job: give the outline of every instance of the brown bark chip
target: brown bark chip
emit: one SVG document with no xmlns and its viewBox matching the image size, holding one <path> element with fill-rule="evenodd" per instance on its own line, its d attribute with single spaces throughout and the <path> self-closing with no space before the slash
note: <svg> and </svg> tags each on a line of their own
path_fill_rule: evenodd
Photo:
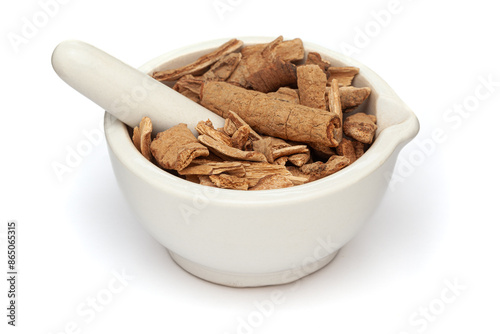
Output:
<svg viewBox="0 0 500 334">
<path fill-rule="evenodd" d="M 162 168 L 169 169 L 173 169 L 179 171 L 188 166 L 194 158 L 201 156 L 209 156 L 209 151 L 206 147 L 199 143 L 195 136 L 191 132 L 184 123 L 182 123 L 158 134 L 151 144 L 151 150 L 152 154 Z"/>
<path fill-rule="evenodd" d="M 349 164 L 351 164 L 356 161 L 357 157 L 355 149 L 352 141 L 346 138 L 343 138 L 339 145 L 339 146 L 336 147 L 336 151 L 338 155 L 347 157 L 349 160 Z"/>
<path fill-rule="evenodd" d="M 263 153 L 266 157 L 269 163 L 274 163 L 274 155 L 273 153 L 277 150 L 291 146 L 287 142 L 281 139 L 273 137 L 266 137 L 262 139 L 253 142 L 253 150 Z"/>
<path fill-rule="evenodd" d="M 252 140 L 259 140 L 263 138 L 249 126 L 239 115 L 234 112 L 230 110 L 229 110 L 227 114 L 227 119 L 229 119 L 235 126 L 238 129 L 242 127 L 247 126 L 250 128 L 249 137 Z"/>
<path fill-rule="evenodd" d="M 337 79 L 338 81 L 339 87 L 346 87 L 351 85 L 352 83 L 353 78 L 359 73 L 359 68 L 355 67 L 329 67 L 327 70 L 329 76 L 328 83 L 329 84 L 330 84 L 332 79 Z"/>
<path fill-rule="evenodd" d="M 277 189 L 291 187 L 295 184 L 291 180 L 285 176 L 277 174 L 272 174 L 274 175 L 269 175 L 262 178 L 258 181 L 256 185 L 249 189 L 250 190 L 264 190 Z"/>
<path fill-rule="evenodd" d="M 231 138 L 231 146 L 238 149 L 243 150 L 245 150 L 244 149 L 249 138 L 250 133 L 251 129 L 248 125 L 245 125 L 240 127 L 236 130 Z"/>
<path fill-rule="evenodd" d="M 209 176 L 210 179 L 217 187 L 225 189 L 248 190 L 249 184 L 247 179 L 243 177 L 243 178 L 234 175 L 222 174 L 217 175 L 213 175 Z"/>
<path fill-rule="evenodd" d="M 364 113 L 358 113 L 353 115 L 346 118 L 343 128 L 346 135 L 351 137 L 362 143 L 371 144 L 377 128 L 376 121 L 376 117 L 373 115 L 368 115 Z"/>
<path fill-rule="evenodd" d="M 293 62 L 303 60 L 305 55 L 305 52 L 302 40 L 298 38 L 291 40 L 283 41 L 276 46 L 274 50 L 274 57 L 276 58 L 278 57 L 285 61 Z"/>
<path fill-rule="evenodd" d="M 211 66 L 209 70 L 202 75 L 203 80 L 211 80 L 224 81 L 228 79 L 235 69 L 239 63 L 242 57 L 241 53 L 231 53 L 222 57 L 221 59 Z"/>
<path fill-rule="evenodd" d="M 325 92 L 327 79 L 325 74 L 318 65 L 304 65 L 297 68 L 297 83 L 299 94 L 300 104 L 310 107 L 319 109 L 326 110 Z"/>
<path fill-rule="evenodd" d="M 278 58 L 272 62 L 266 67 L 261 69 L 250 75 L 247 79 L 248 83 L 254 90 L 266 93 L 275 91 L 281 87 L 291 85 L 297 83 L 297 69 L 295 65 L 290 62 L 285 62 Z"/>
<path fill-rule="evenodd" d="M 319 53 L 315 52 L 309 52 L 307 56 L 306 63 L 306 65 L 316 65 L 320 67 L 322 71 L 326 73 L 327 75 L 327 71 L 330 66 L 330 62 L 322 59 L 321 55 Z"/>
<path fill-rule="evenodd" d="M 349 160 L 347 157 L 339 156 L 332 156 L 326 163 L 320 162 L 316 162 L 304 165 L 300 168 L 300 172 L 301 172 L 309 176 L 309 181 L 313 181 L 330 175 L 340 170 L 345 167 L 349 164 Z"/>
<path fill-rule="evenodd" d="M 295 154 L 288 156 L 288 161 L 294 165 L 298 167 L 300 167 L 307 163 L 310 160 L 311 156 L 310 152 L 306 152 L 308 153 L 303 153 Z"/>
<path fill-rule="evenodd" d="M 250 87 L 248 79 L 251 75 L 267 66 L 272 62 L 278 58 L 285 62 L 292 62 L 304 59 L 304 49 L 302 41 L 299 39 L 284 41 L 282 35 L 269 43 L 252 45 L 243 47 L 241 51 L 242 55 L 242 58 L 238 65 L 231 75 L 227 80 L 229 82 L 235 83 L 242 87 Z"/>
<path fill-rule="evenodd" d="M 196 161 L 195 159 L 192 164 L 179 172 L 180 175 L 204 175 L 208 176 L 211 175 L 215 175 L 225 173 L 242 177 L 246 174 L 243 164 L 235 161 L 231 162 L 227 161 L 223 162 L 205 162 L 201 164 L 195 163 Z"/>
<path fill-rule="evenodd" d="M 240 160 L 262 162 L 267 162 L 266 157 L 262 153 L 253 151 L 243 151 L 233 147 L 221 143 L 206 135 L 201 135 L 197 138 L 201 143 L 208 147 L 217 155 L 223 158 L 233 160 Z"/>
<path fill-rule="evenodd" d="M 152 123 L 149 117 L 143 117 L 138 127 L 134 127 L 133 138 L 133 142 L 137 149 L 141 152 L 144 157 L 150 161 L 154 160 L 150 150 L 151 140 L 151 136 L 153 128 Z"/>
<path fill-rule="evenodd" d="M 245 164 L 246 177 L 249 181 L 249 187 L 253 187 L 257 184 L 259 180 L 266 176 L 271 175 L 277 174 L 282 175 L 287 177 L 291 177 L 292 175 L 285 166 L 273 164 L 253 162 L 251 163 Z"/>
<path fill-rule="evenodd" d="M 193 75 L 189 74 L 188 74 L 179 79 L 173 87 L 173 89 L 179 92 L 186 91 L 186 90 L 190 91 L 199 96 L 201 88 L 203 81 L 204 80 L 199 77 L 194 77 Z"/>
<path fill-rule="evenodd" d="M 225 133 L 229 136 L 233 136 L 233 135 L 237 130 L 238 128 L 231 119 L 227 118 L 225 120 L 224 129 L 223 127 L 224 133 Z"/>
<path fill-rule="evenodd" d="M 308 149 L 307 145 L 295 145 L 293 146 L 285 147 L 280 149 L 274 150 L 272 153 L 273 160 L 275 160 L 281 157 L 294 155 L 297 154 L 305 154 L 309 153 L 309 149 Z"/>
<path fill-rule="evenodd" d="M 208 121 L 207 122 L 201 121 L 200 121 L 195 128 L 201 136 L 202 135 L 207 135 L 211 137 L 213 139 L 225 145 L 231 145 L 231 137 L 230 137 L 224 133 L 217 130 L 213 128 L 212 124 Z"/>
<path fill-rule="evenodd" d="M 226 55 L 232 53 L 237 50 L 243 45 L 242 41 L 235 39 L 231 39 L 212 52 L 202 56 L 192 63 L 187 65 L 180 68 L 154 72 L 152 75 L 153 78 L 160 81 L 173 81 L 178 79 L 187 74 L 197 74 L 202 71 L 206 69 L 213 64 Z"/>
<path fill-rule="evenodd" d="M 318 143 L 333 147 L 339 145 L 333 137 L 333 121 L 334 115 L 326 111 L 286 102 L 274 99 L 263 93 L 248 90 L 223 82 L 205 82 L 202 87 L 201 104 L 226 119 L 229 111 L 233 111 L 255 130 L 260 133 L 284 139 L 307 143 Z"/>
<path fill-rule="evenodd" d="M 350 109 L 349 111 L 352 111 L 368 98 L 372 90 L 368 87 L 359 88 L 350 86 L 348 87 L 340 87 L 339 89 L 342 108 L 343 110 Z"/>
<path fill-rule="evenodd" d="M 341 101 L 339 89 L 337 80 L 333 78 L 331 85 L 328 90 L 328 96 L 329 110 L 334 116 L 334 126 L 335 128 L 334 133 L 334 137 L 337 142 L 340 143 L 342 139 L 343 135 L 342 125 L 343 121 L 343 114 L 341 105 Z"/>
<path fill-rule="evenodd" d="M 205 175 L 200 175 L 196 177 L 200 178 L 199 179 L 199 184 L 202 185 L 213 187 L 216 187 L 216 185 L 211 181 L 209 176 Z"/>
</svg>

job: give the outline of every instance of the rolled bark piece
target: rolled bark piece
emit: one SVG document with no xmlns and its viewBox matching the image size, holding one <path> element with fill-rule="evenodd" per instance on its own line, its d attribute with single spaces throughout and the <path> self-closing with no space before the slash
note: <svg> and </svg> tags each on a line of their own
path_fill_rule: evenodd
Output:
<svg viewBox="0 0 500 334">
<path fill-rule="evenodd" d="M 262 134 L 299 142 L 322 144 L 333 148 L 339 144 L 334 137 L 334 113 L 278 100 L 259 92 L 244 89 L 225 82 L 207 82 L 202 85 L 201 98 L 201 105 L 227 119 L 229 110 L 233 111 L 237 114 L 256 131 Z"/>
</svg>

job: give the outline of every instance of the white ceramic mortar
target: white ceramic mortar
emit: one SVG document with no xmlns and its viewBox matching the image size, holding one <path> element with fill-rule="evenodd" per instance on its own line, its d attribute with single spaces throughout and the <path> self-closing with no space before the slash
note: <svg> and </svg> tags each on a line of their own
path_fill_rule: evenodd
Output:
<svg viewBox="0 0 500 334">
<path fill-rule="evenodd" d="M 372 88 L 372 94 L 359 110 L 378 116 L 378 126 L 376 139 L 370 149 L 356 162 L 331 176 L 303 185 L 284 189 L 257 191 L 243 191 L 211 188 L 186 181 L 160 169 L 145 159 L 133 145 L 126 125 L 107 112 L 105 116 L 105 131 L 111 160 L 117 181 L 137 218 L 157 241 L 167 248 L 175 262 L 187 271 L 203 279 L 223 285 L 237 287 L 271 285 L 291 282 L 318 270 L 330 262 L 341 248 L 361 229 L 381 200 L 389 184 L 386 176 L 391 174 L 400 150 L 418 133 L 419 123 L 414 114 L 380 77 L 364 65 L 350 58 L 319 46 L 305 42 L 306 51 L 316 51 L 335 66 L 355 66 L 361 68 L 352 85 Z M 150 73 L 155 70 L 178 67 L 192 61 L 222 44 L 228 39 L 205 42 L 170 52 L 148 62 L 140 70 Z M 247 44 L 269 42 L 272 38 L 250 37 L 241 39 Z"/>
</svg>

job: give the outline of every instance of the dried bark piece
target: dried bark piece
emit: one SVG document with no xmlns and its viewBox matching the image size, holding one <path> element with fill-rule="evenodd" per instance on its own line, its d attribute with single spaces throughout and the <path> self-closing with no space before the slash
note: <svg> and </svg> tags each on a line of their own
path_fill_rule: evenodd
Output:
<svg viewBox="0 0 500 334">
<path fill-rule="evenodd" d="M 295 184 L 286 177 L 282 175 L 276 174 L 272 174 L 274 175 L 269 175 L 262 178 L 258 181 L 256 185 L 249 189 L 250 190 L 265 190 L 285 188 L 291 187 Z"/>
<path fill-rule="evenodd" d="M 253 142 L 253 150 L 263 153 L 266 157 L 269 163 L 273 163 L 275 159 L 274 154 L 275 151 L 284 148 L 292 146 L 285 141 L 281 139 L 273 137 L 265 137 L 260 140 Z"/>
<path fill-rule="evenodd" d="M 295 166 L 286 166 L 287 171 L 289 171 L 292 175 L 294 177 L 303 178 L 307 180 L 304 182 L 308 182 L 309 180 L 309 174 L 302 172 L 300 168 Z"/>
<path fill-rule="evenodd" d="M 212 52 L 204 55 L 199 58 L 194 62 L 185 66 L 175 69 L 170 69 L 162 71 L 157 71 L 152 74 L 153 78 L 160 81 L 172 81 L 177 80 L 183 76 L 187 74 L 196 74 L 203 71 L 216 62 L 224 56 L 228 54 L 232 53 L 237 50 L 243 45 L 242 41 L 236 39 L 232 39 L 225 43 Z"/>
<path fill-rule="evenodd" d="M 210 162 L 202 164 L 194 164 L 194 163 L 180 171 L 179 172 L 180 175 L 207 175 L 205 176 L 215 175 L 223 173 L 226 173 L 242 177 L 246 174 L 244 166 L 241 162 L 230 162 L 227 161 L 223 162 Z"/>
<path fill-rule="evenodd" d="M 263 138 L 248 125 L 238 114 L 233 111 L 229 110 L 227 114 L 227 118 L 230 119 L 233 124 L 238 128 L 245 126 L 248 126 L 250 129 L 249 138 L 251 138 L 251 140 L 259 140 Z"/>
<path fill-rule="evenodd" d="M 352 111 L 368 98 L 372 90 L 368 87 L 359 88 L 350 86 L 348 87 L 340 87 L 339 89 L 341 104 L 343 110 L 349 109 L 349 111 Z"/>
<path fill-rule="evenodd" d="M 249 185 L 247 179 L 243 177 L 243 178 L 234 175 L 222 174 L 217 175 L 213 175 L 209 176 L 210 179 L 217 187 L 225 189 L 244 190 L 248 190 Z"/>
<path fill-rule="evenodd" d="M 205 157 L 200 157 L 193 159 L 190 165 L 188 166 L 207 164 L 219 162 L 225 162 L 224 160 L 210 152 L 209 156 Z"/>
<path fill-rule="evenodd" d="M 301 172 L 309 176 L 309 181 L 317 180 L 330 175 L 340 170 L 345 167 L 349 164 L 349 158 L 342 156 L 332 156 L 326 163 L 320 162 L 316 162 L 304 165 L 300 168 L 300 172 Z"/>
<path fill-rule="evenodd" d="M 316 144 L 312 143 L 314 144 L 309 144 L 312 150 L 315 157 L 321 160 L 326 160 L 335 154 L 334 148 L 329 147 L 325 145 Z"/>
<path fill-rule="evenodd" d="M 243 125 L 236 130 L 230 139 L 231 143 L 230 143 L 232 147 L 242 150 L 244 150 L 248 141 L 251 129 L 248 125 Z"/>
<path fill-rule="evenodd" d="M 376 117 L 373 115 L 368 115 L 364 113 L 358 113 L 353 115 L 346 118 L 344 124 L 343 128 L 346 135 L 351 137 L 362 143 L 371 144 L 377 128 L 376 121 Z"/>
<path fill-rule="evenodd" d="M 300 104 L 310 107 L 319 109 L 326 110 L 325 92 L 327 79 L 325 74 L 318 65 L 304 65 L 297 68 L 297 82 Z"/>
<path fill-rule="evenodd" d="M 196 175 L 186 175 L 184 176 L 187 181 L 195 183 L 200 184 L 200 178 Z"/>
<path fill-rule="evenodd" d="M 193 75 L 189 74 L 188 74 L 179 79 L 173 87 L 173 89 L 179 92 L 188 90 L 199 96 L 199 94 L 200 96 L 201 86 L 204 80 L 199 77 L 194 77 Z"/>
<path fill-rule="evenodd" d="M 300 103 L 299 96 L 297 90 L 289 88 L 290 87 L 281 87 L 275 92 L 271 92 L 267 94 L 269 97 L 274 98 L 279 100 L 298 104 Z"/>
<path fill-rule="evenodd" d="M 202 185 L 213 187 L 216 187 L 216 185 L 211 181 L 209 176 L 205 175 L 200 175 L 196 176 L 199 178 L 199 184 Z"/>
<path fill-rule="evenodd" d="M 150 117 L 143 117 L 138 127 L 134 127 L 133 138 L 133 142 L 136 147 L 142 154 L 147 160 L 152 161 L 153 157 L 151 153 L 150 144 L 151 146 L 151 137 L 153 126 Z"/>
<path fill-rule="evenodd" d="M 285 62 L 278 58 L 272 62 L 266 67 L 261 69 L 250 75 L 247 79 L 247 81 L 254 90 L 266 93 L 275 91 L 281 87 L 291 85 L 297 83 L 297 69 L 295 65 L 290 62 Z"/>
<path fill-rule="evenodd" d="M 300 167 L 307 163 L 310 159 L 311 155 L 309 150 L 307 153 L 302 153 L 290 155 L 287 160 L 294 165 L 298 167 Z"/>
<path fill-rule="evenodd" d="M 250 85 L 247 80 L 249 76 L 265 67 L 271 62 L 279 58 L 285 62 L 292 62 L 304 59 L 304 49 L 302 41 L 299 39 L 284 41 L 282 35 L 276 39 L 268 43 L 246 46 L 241 50 L 242 58 L 238 65 L 231 75 L 227 80 L 229 82 L 234 83 L 242 87 L 248 88 Z"/>
<path fill-rule="evenodd" d="M 229 136 L 233 136 L 233 135 L 237 130 L 238 128 L 230 118 L 226 118 L 225 120 L 224 129 L 223 127 L 224 133 L 225 133 Z"/>
<path fill-rule="evenodd" d="M 274 164 L 281 165 L 285 166 L 288 160 L 288 156 L 283 156 L 278 158 L 272 163 Z"/>
<path fill-rule="evenodd" d="M 334 126 L 333 121 L 334 115 L 326 111 L 286 102 L 271 98 L 266 94 L 254 91 L 250 91 L 224 82 L 210 82 L 203 83 L 201 98 L 201 104 L 222 117 L 227 118 L 229 110 L 233 111 L 237 114 L 256 131 L 263 134 L 304 143 L 317 143 L 333 147 L 339 144 L 333 137 Z"/>
<path fill-rule="evenodd" d="M 330 84 L 332 79 L 334 79 L 338 80 L 339 87 L 346 87 L 351 85 L 352 83 L 353 78 L 359 73 L 359 69 L 360 68 L 347 66 L 348 67 L 329 67 L 327 70 L 329 76 L 328 83 L 329 84 Z"/>
<path fill-rule="evenodd" d="M 267 61 L 271 62 L 278 58 L 277 57 L 276 49 L 278 45 L 280 45 L 283 41 L 283 36 L 280 36 L 266 45 L 265 46 L 261 53 L 262 58 Z"/>
<path fill-rule="evenodd" d="M 213 139 L 225 145 L 231 145 L 231 137 L 222 132 L 218 131 L 214 129 L 212 123 L 208 120 L 207 122 L 201 121 L 199 122 L 195 128 L 197 130 L 200 135 L 205 135 L 209 136 Z"/>
<path fill-rule="evenodd" d="M 142 153 L 141 151 L 140 142 L 140 134 L 139 127 L 137 126 L 133 128 L 132 141 L 137 150 Z"/>
<path fill-rule="evenodd" d="M 246 177 L 249 182 L 249 187 L 253 187 L 257 184 L 259 180 L 266 176 L 271 175 L 277 174 L 282 175 L 288 177 L 292 176 L 285 166 L 267 163 L 257 163 L 253 163 L 243 164 L 246 172 Z"/>
<path fill-rule="evenodd" d="M 296 154 L 302 154 L 310 152 L 307 146 L 307 145 L 296 145 L 292 146 L 286 147 L 280 149 L 274 150 L 272 153 L 273 160 L 275 160 L 281 157 L 288 156 Z"/>
<path fill-rule="evenodd" d="M 319 66 L 321 70 L 327 74 L 328 71 L 327 71 L 330 66 L 330 62 L 322 59 L 321 55 L 319 53 L 315 52 L 309 52 L 307 56 L 306 63 L 304 64 L 309 65 L 315 65 Z"/>
<path fill-rule="evenodd" d="M 242 57 L 241 53 L 231 53 L 222 57 L 221 59 L 211 66 L 209 70 L 202 75 L 203 80 L 213 80 L 224 81 L 229 78 L 232 73 L 239 63 Z"/>
<path fill-rule="evenodd" d="M 295 39 L 284 41 L 278 44 L 274 50 L 274 56 L 280 58 L 284 61 L 294 62 L 299 61 L 304 59 L 305 52 L 302 40 L 299 38 L 295 38 Z"/>
<path fill-rule="evenodd" d="M 342 139 L 343 135 L 342 126 L 343 120 L 343 116 L 341 102 L 340 93 L 337 79 L 333 79 L 330 86 L 328 90 L 328 99 L 329 111 L 334 115 L 334 119 L 333 123 L 335 128 L 334 131 L 334 137 L 337 142 L 340 143 Z"/>
<path fill-rule="evenodd" d="M 365 144 L 355 140 L 352 142 L 355 150 L 356 159 L 359 159 L 365 152 Z"/>
<path fill-rule="evenodd" d="M 217 155 L 221 157 L 226 159 L 239 160 L 252 161 L 263 162 L 267 162 L 266 157 L 262 153 L 254 151 L 243 151 L 233 147 L 221 143 L 206 135 L 201 135 L 197 138 L 200 142 L 208 147 Z"/>
<path fill-rule="evenodd" d="M 339 156 L 344 156 L 348 158 L 349 160 L 349 164 L 351 164 L 356 161 L 357 158 L 355 149 L 352 141 L 346 138 L 343 138 L 339 145 L 339 146 L 336 147 L 336 151 Z"/>
<path fill-rule="evenodd" d="M 191 132 L 184 123 L 182 123 L 158 134 L 151 144 L 151 152 L 154 157 L 162 168 L 180 171 L 189 165 L 194 158 L 201 156 L 209 156 L 209 151 L 206 147 L 199 143 L 195 136 Z"/>
</svg>

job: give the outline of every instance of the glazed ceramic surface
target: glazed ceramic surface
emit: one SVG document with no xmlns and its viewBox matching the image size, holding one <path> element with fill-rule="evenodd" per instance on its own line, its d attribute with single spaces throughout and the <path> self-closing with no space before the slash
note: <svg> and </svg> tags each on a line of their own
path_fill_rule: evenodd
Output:
<svg viewBox="0 0 500 334">
<path fill-rule="evenodd" d="M 107 112 L 105 116 L 105 131 L 110 155 L 116 178 L 136 217 L 156 240 L 167 248 L 174 260 L 187 271 L 208 281 L 229 286 L 257 286 L 288 283 L 314 272 L 329 263 L 340 249 L 357 233 L 376 208 L 386 191 L 399 151 L 418 133 L 419 122 L 413 113 L 381 78 L 367 67 L 352 59 L 314 44 L 304 42 L 306 51 L 316 51 L 335 66 L 355 66 L 361 69 L 353 82 L 354 86 L 372 88 L 371 97 L 357 110 L 376 115 L 378 120 L 376 139 L 368 151 L 353 164 L 330 176 L 307 184 L 284 189 L 257 191 L 243 191 L 211 188 L 186 181 L 160 169 L 148 161 L 135 149 L 126 126 Z M 152 60 L 140 68 L 145 72 L 181 66 L 216 48 L 227 40 L 214 40 L 173 51 Z M 254 37 L 241 39 L 247 44 L 268 42 L 273 38 Z"/>
</svg>

